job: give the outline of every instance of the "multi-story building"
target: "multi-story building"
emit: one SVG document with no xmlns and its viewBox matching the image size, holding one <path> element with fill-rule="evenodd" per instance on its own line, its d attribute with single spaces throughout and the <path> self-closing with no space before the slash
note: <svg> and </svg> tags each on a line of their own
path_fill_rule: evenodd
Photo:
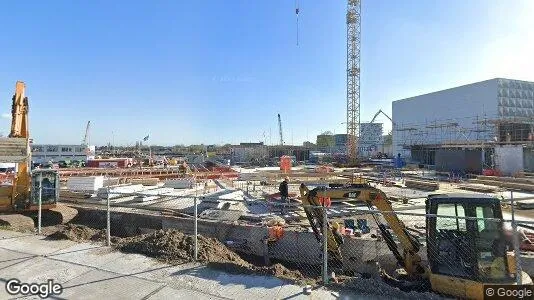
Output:
<svg viewBox="0 0 534 300">
<path fill-rule="evenodd" d="M 383 123 L 360 123 L 360 137 L 358 141 L 358 145 L 359 155 L 363 157 L 367 157 L 375 155 L 382 150 L 383 146 L 383 136 L 382 138 L 383 130 Z"/>
<path fill-rule="evenodd" d="M 232 146 L 230 151 L 231 159 L 232 163 L 247 163 L 256 162 L 262 160 L 267 160 L 268 156 L 268 150 L 266 146 L 261 142 L 259 143 L 242 143 L 239 145 Z"/>
<path fill-rule="evenodd" d="M 35 163 L 46 163 L 51 161 L 56 162 L 69 160 L 74 161 L 72 160 L 82 161 L 86 162 L 91 159 L 94 159 L 95 155 L 95 146 L 81 145 L 67 145 L 35 144 L 31 144 L 32 156 L 32 161 Z"/>
<path fill-rule="evenodd" d="M 322 147 L 324 148 L 329 147 L 333 147 L 335 144 L 335 140 L 334 135 L 330 132 L 325 132 L 317 136 L 317 140 L 316 141 L 317 147 Z"/>
<path fill-rule="evenodd" d="M 393 140 L 394 154 L 399 153 L 407 159 L 420 164 L 433 165 L 438 169 L 449 170 L 457 169 L 472 172 L 479 172 L 486 168 L 496 168 L 510 174 L 520 169 L 534 169 L 534 154 L 532 149 L 534 137 L 534 82 L 497 78 L 396 101 L 392 103 L 393 119 Z"/>
</svg>

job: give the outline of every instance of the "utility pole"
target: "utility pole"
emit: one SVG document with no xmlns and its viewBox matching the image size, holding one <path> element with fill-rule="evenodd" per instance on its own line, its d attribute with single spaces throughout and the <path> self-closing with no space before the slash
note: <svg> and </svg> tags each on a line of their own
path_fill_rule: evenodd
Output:
<svg viewBox="0 0 534 300">
<path fill-rule="evenodd" d="M 360 133 L 360 55 L 361 33 L 361 0 L 348 0 L 346 17 L 347 29 L 347 151 L 349 162 L 354 163 L 357 158 L 358 140 Z"/>
</svg>

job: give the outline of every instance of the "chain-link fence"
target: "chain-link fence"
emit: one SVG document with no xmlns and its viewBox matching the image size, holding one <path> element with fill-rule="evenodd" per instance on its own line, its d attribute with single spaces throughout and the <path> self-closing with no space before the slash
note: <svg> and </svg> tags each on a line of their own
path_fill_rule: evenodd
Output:
<svg viewBox="0 0 534 300">
<path fill-rule="evenodd" d="M 191 182 L 185 190 L 158 186 L 151 188 L 140 185 L 114 185 L 85 193 L 95 196 L 78 199 L 63 199 L 64 204 L 77 208 L 78 213 L 73 223 L 101 230 L 99 241 L 122 250 L 133 251 L 173 261 L 169 255 L 180 255 L 179 260 L 204 262 L 226 267 L 233 265 L 238 272 L 274 275 L 307 283 L 327 284 L 338 281 L 340 277 L 362 276 L 388 278 L 392 283 L 401 285 L 405 281 L 421 275 L 428 269 L 432 273 L 491 283 L 514 281 L 520 283 L 524 271 L 530 271 L 530 263 L 523 260 L 522 252 L 529 250 L 534 243 L 522 228 L 533 229 L 534 222 L 524 219 L 518 222 L 515 218 L 515 206 L 512 192 L 510 201 L 499 201 L 496 207 L 481 201 L 479 206 L 475 196 L 472 202 L 445 202 L 433 208 L 429 205 L 418 209 L 389 212 L 381 211 L 364 203 L 325 203 L 321 206 L 308 206 L 294 200 L 286 201 L 257 199 L 261 192 L 255 183 L 220 181 Z M 153 243 L 167 248 L 145 251 L 141 243 Z M 38 206 L 42 207 L 42 197 L 48 189 L 39 184 Z M 41 220 L 44 209 L 39 209 L 37 231 L 41 234 Z M 124 238 L 139 237 L 127 242 L 139 244 L 125 244 Z"/>
</svg>

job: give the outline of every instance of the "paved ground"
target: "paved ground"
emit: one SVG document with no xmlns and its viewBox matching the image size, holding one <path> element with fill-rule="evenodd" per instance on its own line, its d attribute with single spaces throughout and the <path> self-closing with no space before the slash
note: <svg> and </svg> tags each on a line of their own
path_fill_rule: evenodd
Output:
<svg viewBox="0 0 534 300">
<path fill-rule="evenodd" d="M 33 234 L 25 234 L 12 231 L 0 230 L 0 282 L 4 285 L 10 278 L 17 278 L 23 282 L 45 283 L 50 278 L 63 285 L 64 291 L 59 297 L 65 299 L 357 299 L 355 295 L 343 295 L 323 289 L 314 290 L 310 296 L 302 294 L 302 287 L 292 285 L 273 277 L 234 275 L 210 269 L 198 264 L 190 263 L 177 266 L 166 265 L 141 255 L 120 253 L 98 244 L 80 243 L 69 241 L 52 241 Z M 21 298 L 10 296 L 3 286 L 0 290 L 0 299 Z"/>
</svg>

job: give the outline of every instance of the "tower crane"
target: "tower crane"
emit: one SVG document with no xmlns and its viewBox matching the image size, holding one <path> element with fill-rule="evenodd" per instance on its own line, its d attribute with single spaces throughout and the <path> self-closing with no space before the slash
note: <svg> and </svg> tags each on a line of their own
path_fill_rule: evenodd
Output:
<svg viewBox="0 0 534 300">
<path fill-rule="evenodd" d="M 361 35 L 361 0 L 347 0 L 346 25 L 347 23 L 347 60 L 346 64 L 347 80 L 347 89 L 346 93 L 347 101 L 347 151 L 349 163 L 356 162 L 358 151 L 358 140 L 360 133 L 360 57 Z"/>
<path fill-rule="evenodd" d="M 88 121 L 86 126 L 84 138 L 82 142 L 83 145 L 88 145 L 89 143 L 89 135 L 90 125 L 90 121 Z"/>
<path fill-rule="evenodd" d="M 283 136 L 282 126 L 281 117 L 279 113 L 278 116 L 278 124 L 279 130 L 280 142 L 280 146 L 283 146 L 284 145 Z"/>
</svg>

